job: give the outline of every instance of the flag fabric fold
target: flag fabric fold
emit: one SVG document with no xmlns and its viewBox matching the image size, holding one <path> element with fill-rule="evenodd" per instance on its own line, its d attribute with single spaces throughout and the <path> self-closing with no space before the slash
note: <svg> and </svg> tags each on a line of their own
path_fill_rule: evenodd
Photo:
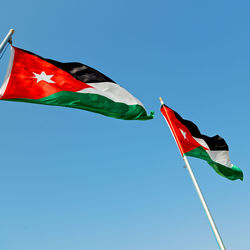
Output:
<svg viewBox="0 0 250 250">
<path fill-rule="evenodd" d="M 86 110 L 102 114 L 110 117 L 127 120 L 147 120 L 153 118 L 153 113 L 148 115 L 142 103 L 127 91 L 112 80 L 100 72 L 86 65 L 79 63 L 65 63 L 43 58 L 31 52 L 20 49 L 12 46 L 11 56 L 9 66 L 5 80 L 0 90 L 0 99 L 3 100 L 62 106 Z"/>
<path fill-rule="evenodd" d="M 165 105 L 162 105 L 160 109 L 170 128 L 173 134 L 182 155 L 190 156 L 202 159 L 207 161 L 210 166 L 220 175 L 232 180 L 238 179 L 243 180 L 243 173 L 241 169 L 231 163 L 229 156 L 229 151 L 228 146 L 223 138 L 218 135 L 211 137 L 201 134 L 197 126 L 192 122 L 184 119 L 176 112 Z"/>
</svg>

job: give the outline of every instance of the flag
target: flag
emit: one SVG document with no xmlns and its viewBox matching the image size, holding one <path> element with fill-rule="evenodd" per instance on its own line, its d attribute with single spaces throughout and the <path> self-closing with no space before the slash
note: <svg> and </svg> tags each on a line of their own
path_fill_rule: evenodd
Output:
<svg viewBox="0 0 250 250">
<path fill-rule="evenodd" d="M 211 137 L 201 134 L 197 126 L 192 122 L 184 119 L 176 112 L 165 105 L 162 105 L 160 109 L 168 124 L 173 134 L 182 155 L 190 156 L 202 159 L 207 161 L 210 166 L 219 174 L 231 180 L 239 179 L 243 180 L 243 174 L 241 169 L 231 163 L 229 157 L 229 151 L 228 146 L 223 138 L 218 135 Z"/>
<path fill-rule="evenodd" d="M 87 110 L 105 115 L 111 117 L 128 120 L 147 120 L 153 118 L 153 113 L 147 115 L 145 108 L 141 102 L 127 91 L 105 75 L 94 69 L 86 65 L 77 62 L 65 63 L 43 58 L 33 53 L 12 46 L 10 62 L 6 78 L 0 90 L 0 100 L 24 102 L 51 105 L 62 106 Z"/>
</svg>

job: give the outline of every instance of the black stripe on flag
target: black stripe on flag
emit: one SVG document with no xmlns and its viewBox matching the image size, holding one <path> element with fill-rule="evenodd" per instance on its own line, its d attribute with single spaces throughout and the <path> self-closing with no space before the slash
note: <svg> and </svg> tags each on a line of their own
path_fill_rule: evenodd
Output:
<svg viewBox="0 0 250 250">
<path fill-rule="evenodd" d="M 186 126 L 192 135 L 193 137 L 197 138 L 202 139 L 206 142 L 209 147 L 210 150 L 219 151 L 225 150 L 227 151 L 229 150 L 228 146 L 223 138 L 218 135 L 211 137 L 201 134 L 197 126 L 192 122 L 188 120 L 183 119 L 178 113 L 174 111 L 174 113 L 177 119 L 185 126 Z"/>
<path fill-rule="evenodd" d="M 114 81 L 100 72 L 96 70 L 95 69 L 81 63 L 75 62 L 64 63 L 49 59 L 44 58 L 31 52 L 26 50 L 20 49 L 43 60 L 48 62 L 72 75 L 75 79 L 79 80 L 85 83 L 91 83 L 106 82 L 110 82 L 115 83 Z"/>
</svg>

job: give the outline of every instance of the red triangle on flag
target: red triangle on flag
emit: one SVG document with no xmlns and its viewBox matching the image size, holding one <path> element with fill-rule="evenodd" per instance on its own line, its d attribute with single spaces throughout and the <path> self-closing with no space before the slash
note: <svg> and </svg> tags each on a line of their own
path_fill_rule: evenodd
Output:
<svg viewBox="0 0 250 250">
<path fill-rule="evenodd" d="M 32 99 L 39 99 L 53 94 L 62 91 L 69 91 L 76 92 L 85 88 L 94 88 L 87 84 L 74 78 L 72 75 L 65 71 L 42 59 L 37 56 L 15 47 L 11 47 L 14 49 L 14 55 L 12 67 L 7 85 L 2 97 L 0 98 L 5 99 L 23 98 Z"/>
</svg>

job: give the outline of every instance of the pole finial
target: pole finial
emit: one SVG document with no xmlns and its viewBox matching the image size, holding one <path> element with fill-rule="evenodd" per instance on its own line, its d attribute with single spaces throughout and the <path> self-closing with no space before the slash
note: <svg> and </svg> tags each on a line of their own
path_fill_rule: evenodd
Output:
<svg viewBox="0 0 250 250">
<path fill-rule="evenodd" d="M 159 99 L 162 105 L 164 105 L 164 104 L 163 100 L 160 96 Z"/>
<path fill-rule="evenodd" d="M 10 29 L 9 33 L 11 34 L 9 41 L 8 41 L 11 46 L 12 44 L 12 35 L 14 34 L 15 30 L 14 29 Z"/>
</svg>

